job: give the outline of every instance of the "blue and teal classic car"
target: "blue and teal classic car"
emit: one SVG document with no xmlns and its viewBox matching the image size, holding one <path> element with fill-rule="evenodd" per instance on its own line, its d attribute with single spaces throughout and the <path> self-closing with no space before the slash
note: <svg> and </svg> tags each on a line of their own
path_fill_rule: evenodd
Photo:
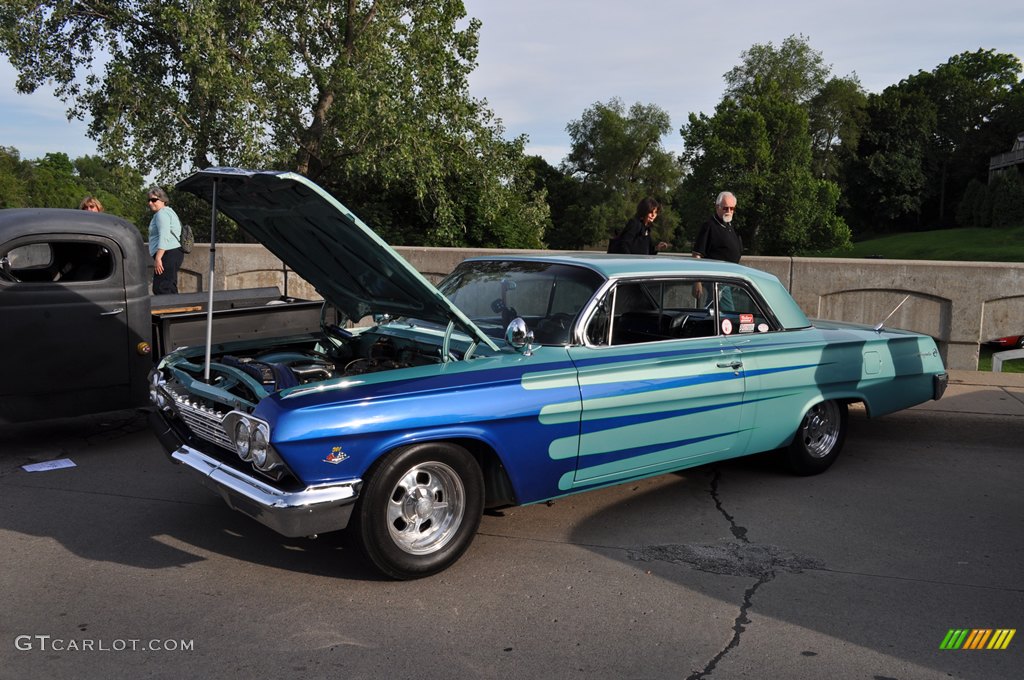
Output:
<svg viewBox="0 0 1024 680">
<path fill-rule="evenodd" d="M 231 506 L 287 536 L 307 536 L 351 527 L 372 563 L 393 578 L 414 578 L 438 572 L 455 562 L 471 544 L 485 508 L 527 504 L 753 453 L 777 450 L 781 460 L 799 475 L 821 473 L 836 461 L 847 433 L 847 405 L 861 401 L 872 417 L 941 397 L 947 380 L 934 340 L 915 333 L 808 319 L 775 277 L 747 267 L 686 257 L 573 254 L 480 257 L 467 260 L 435 287 L 327 192 L 297 174 L 211 169 L 186 178 L 178 187 L 207 199 L 317 288 L 324 298 L 325 320 L 318 334 L 182 349 L 165 357 L 150 377 L 156 429 L 172 459 L 193 471 Z"/>
</svg>

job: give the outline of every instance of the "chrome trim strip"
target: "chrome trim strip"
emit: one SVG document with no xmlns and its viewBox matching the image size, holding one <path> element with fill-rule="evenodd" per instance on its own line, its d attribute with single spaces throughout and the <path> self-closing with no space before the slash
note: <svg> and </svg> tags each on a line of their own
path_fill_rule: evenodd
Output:
<svg viewBox="0 0 1024 680">
<path fill-rule="evenodd" d="M 172 459 L 200 475 L 203 484 L 221 496 L 230 507 L 247 515 L 283 535 L 290 537 L 308 536 L 346 528 L 362 483 L 360 478 L 340 483 L 311 486 L 300 491 L 288 492 L 277 489 L 257 479 L 230 467 L 190 446 L 183 446 L 170 454 Z"/>
</svg>

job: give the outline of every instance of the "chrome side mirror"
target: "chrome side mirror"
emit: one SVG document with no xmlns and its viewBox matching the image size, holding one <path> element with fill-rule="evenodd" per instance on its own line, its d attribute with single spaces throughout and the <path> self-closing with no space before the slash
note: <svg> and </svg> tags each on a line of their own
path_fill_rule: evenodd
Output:
<svg viewBox="0 0 1024 680">
<path fill-rule="evenodd" d="M 521 317 L 517 317 L 510 322 L 506 329 L 505 338 L 509 345 L 517 351 L 525 356 L 532 356 L 534 335 L 528 328 L 526 323 Z"/>
<path fill-rule="evenodd" d="M 392 320 L 392 315 L 385 313 L 376 313 L 372 315 L 374 323 L 378 325 L 385 324 Z"/>
</svg>

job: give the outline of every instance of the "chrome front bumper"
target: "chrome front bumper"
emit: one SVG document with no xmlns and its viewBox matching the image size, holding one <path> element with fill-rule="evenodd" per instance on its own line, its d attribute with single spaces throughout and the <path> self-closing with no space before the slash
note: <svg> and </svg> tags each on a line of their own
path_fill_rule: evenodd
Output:
<svg viewBox="0 0 1024 680">
<path fill-rule="evenodd" d="M 203 484 L 222 497 L 229 506 L 285 536 L 291 537 L 308 536 L 346 528 L 361 486 L 361 480 L 350 480 L 342 483 L 312 486 L 293 492 L 282 491 L 244 473 L 227 466 L 213 458 L 188 446 L 182 446 L 170 454 L 174 462 L 182 464 L 199 475 Z"/>
</svg>

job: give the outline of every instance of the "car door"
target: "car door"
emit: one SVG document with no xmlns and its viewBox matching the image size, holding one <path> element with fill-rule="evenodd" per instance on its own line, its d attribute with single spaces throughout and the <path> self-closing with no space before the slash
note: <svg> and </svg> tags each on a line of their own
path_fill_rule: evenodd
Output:
<svg viewBox="0 0 1024 680">
<path fill-rule="evenodd" d="M 124 274 L 120 249 L 114 241 L 100 236 L 70 235 L 51 236 L 36 235 L 22 238 L 0 246 L 0 314 L 6 331 L 0 334 L 0 354 L 4 359 L 4 376 L 0 384 L 0 416 L 13 421 L 21 417 L 39 417 L 40 410 L 55 416 L 96 411 L 127 406 L 129 387 L 129 335 Z"/>
<path fill-rule="evenodd" d="M 607 293 L 588 318 L 582 344 L 568 350 L 577 367 L 582 403 L 579 443 L 564 441 L 557 455 L 578 457 L 574 486 L 598 484 L 651 475 L 728 456 L 738 440 L 743 405 L 744 376 L 740 352 L 720 333 L 714 309 L 701 306 L 694 280 L 685 279 L 619 281 Z"/>
</svg>

